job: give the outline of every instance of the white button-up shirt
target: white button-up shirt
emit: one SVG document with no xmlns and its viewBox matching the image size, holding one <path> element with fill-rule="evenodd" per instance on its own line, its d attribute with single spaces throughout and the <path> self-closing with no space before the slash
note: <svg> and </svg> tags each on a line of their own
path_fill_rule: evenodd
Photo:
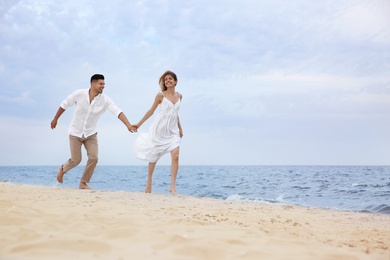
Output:
<svg viewBox="0 0 390 260">
<path fill-rule="evenodd" d="M 68 133 L 73 136 L 82 137 L 82 136 L 87 137 L 97 133 L 97 124 L 98 120 L 101 116 L 107 109 L 113 114 L 114 114 L 117 118 L 122 111 L 115 104 L 110 98 L 103 94 L 98 94 L 93 100 L 91 104 L 89 101 L 89 89 L 80 89 L 82 90 L 77 90 L 71 94 L 61 103 L 61 107 L 65 110 L 69 107 L 75 105 L 75 109 L 73 119 L 69 127 Z"/>
</svg>

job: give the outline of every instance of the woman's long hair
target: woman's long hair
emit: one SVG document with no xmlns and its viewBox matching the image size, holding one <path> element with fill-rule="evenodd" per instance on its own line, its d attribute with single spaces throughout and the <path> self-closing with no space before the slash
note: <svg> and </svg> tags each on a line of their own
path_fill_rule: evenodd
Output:
<svg viewBox="0 0 390 260">
<path fill-rule="evenodd" d="M 165 76 L 170 75 L 173 77 L 177 84 L 178 80 L 176 74 L 173 72 L 168 70 L 162 75 L 161 76 L 159 80 L 159 84 L 161 88 L 162 92 L 163 91 L 167 90 L 167 87 L 165 85 Z"/>
</svg>

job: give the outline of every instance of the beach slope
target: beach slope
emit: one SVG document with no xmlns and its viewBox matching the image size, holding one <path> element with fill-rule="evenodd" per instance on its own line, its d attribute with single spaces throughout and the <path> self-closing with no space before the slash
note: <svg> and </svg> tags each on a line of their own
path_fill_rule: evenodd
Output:
<svg viewBox="0 0 390 260">
<path fill-rule="evenodd" d="M 0 183 L 0 259 L 10 260 L 39 259 L 167 259 L 376 259 L 389 260 L 390 215 L 383 215 L 308 208 L 284 205 L 259 204 L 227 201 L 205 198 L 135 193 L 34 186 Z"/>
</svg>

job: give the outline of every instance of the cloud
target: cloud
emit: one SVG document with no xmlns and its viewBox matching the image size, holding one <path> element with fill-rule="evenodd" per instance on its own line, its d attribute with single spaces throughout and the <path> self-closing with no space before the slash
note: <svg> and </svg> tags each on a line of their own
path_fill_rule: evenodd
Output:
<svg viewBox="0 0 390 260">
<path fill-rule="evenodd" d="M 390 9 L 390 3 L 387 1 L 380 0 L 378 1 L 368 1 L 354 5 L 349 8 L 335 21 L 330 25 L 338 37 L 347 38 L 345 39 L 351 38 L 358 41 L 368 41 L 386 44 L 390 44 L 390 32 L 387 30 L 390 19 L 389 15 Z"/>
<path fill-rule="evenodd" d="M 346 135 L 357 126 L 371 125 L 379 128 L 381 119 L 388 117 L 390 100 L 388 71 L 390 71 L 389 54 L 390 33 L 389 2 L 384 0 L 334 1 L 311 2 L 307 1 L 222 1 L 157 1 L 134 1 L 112 0 L 110 4 L 100 1 L 70 1 L 66 2 L 21 0 L 19 1 L 0 1 L 0 117 L 17 129 L 26 117 L 47 126 L 63 98 L 77 88 L 88 88 L 90 75 L 102 72 L 106 77 L 106 93 L 121 107 L 132 122 L 137 121 L 150 106 L 158 89 L 157 79 L 167 68 L 175 71 L 179 77 L 178 91 L 183 94 L 182 119 L 185 130 L 196 142 L 189 141 L 192 150 L 201 157 L 202 149 L 196 146 L 202 141 L 213 144 L 207 149 L 216 154 L 234 136 L 238 146 L 252 146 L 248 154 L 256 153 L 255 144 L 267 143 L 265 149 L 271 150 L 272 142 L 280 145 L 273 152 L 284 150 L 283 141 L 298 149 L 299 143 L 309 144 L 300 133 L 307 133 L 309 128 L 320 134 L 309 140 L 314 144 L 323 145 L 323 136 L 330 137 L 325 125 L 338 123 L 340 132 Z M 103 117 L 101 126 L 114 132 L 110 127 L 119 122 Z M 71 119 L 72 112 L 68 111 L 61 120 L 64 125 Z M 246 160 L 243 155 L 239 160 L 256 162 L 256 157 Z M 357 132 L 360 139 L 367 139 L 363 132 Z M 382 119 L 383 128 L 387 130 L 388 124 Z M 382 147 L 385 143 L 376 141 L 376 145 Z M 368 128 L 367 133 L 378 133 Z M 221 155 L 221 161 L 230 156 Z M 9 121 L 10 116 L 18 120 Z M 242 139 L 238 132 L 244 133 Z"/>
<path fill-rule="evenodd" d="M 22 92 L 20 96 L 18 97 L 12 97 L 0 96 L 0 101 L 9 103 L 12 105 L 22 105 L 34 103 L 33 102 L 28 95 L 30 94 L 27 90 L 26 92 Z"/>
</svg>

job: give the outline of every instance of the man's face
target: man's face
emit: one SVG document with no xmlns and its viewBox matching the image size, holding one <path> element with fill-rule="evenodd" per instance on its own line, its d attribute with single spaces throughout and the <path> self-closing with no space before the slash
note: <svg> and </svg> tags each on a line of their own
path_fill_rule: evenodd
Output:
<svg viewBox="0 0 390 260">
<path fill-rule="evenodd" d="M 101 93 L 102 93 L 105 86 L 105 84 L 104 80 L 100 79 L 96 81 L 93 81 L 92 83 L 92 87 L 96 92 Z"/>
</svg>

